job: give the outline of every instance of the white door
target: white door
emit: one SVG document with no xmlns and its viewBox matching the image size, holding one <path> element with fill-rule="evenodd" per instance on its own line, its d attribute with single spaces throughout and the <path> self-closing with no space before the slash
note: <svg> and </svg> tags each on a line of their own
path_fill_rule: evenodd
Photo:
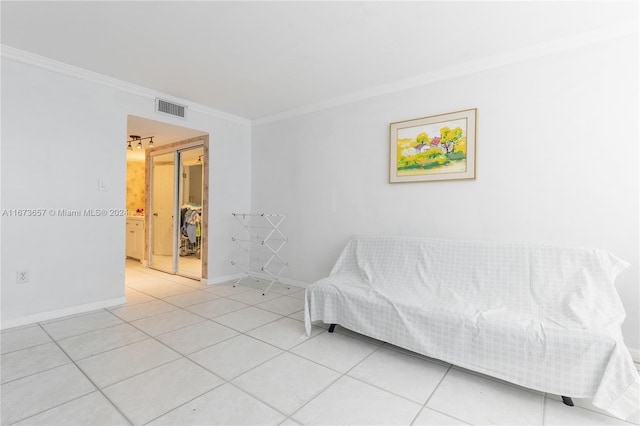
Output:
<svg viewBox="0 0 640 426">
<path fill-rule="evenodd" d="M 151 226 L 151 266 L 174 274 L 174 239 L 175 183 L 175 172 L 174 153 L 152 157 L 151 202 Z"/>
</svg>

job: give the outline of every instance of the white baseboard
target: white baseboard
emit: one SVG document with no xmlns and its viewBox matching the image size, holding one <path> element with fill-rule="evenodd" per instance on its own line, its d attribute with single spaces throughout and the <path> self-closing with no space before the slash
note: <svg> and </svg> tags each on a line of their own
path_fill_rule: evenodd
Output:
<svg viewBox="0 0 640 426">
<path fill-rule="evenodd" d="M 202 283 L 208 285 L 216 285 L 224 283 L 231 281 L 235 281 L 241 277 L 243 276 L 242 272 L 237 274 L 229 275 L 216 277 L 212 278 L 204 279 L 201 280 Z"/>
<path fill-rule="evenodd" d="M 2 324 L 0 325 L 0 329 L 5 329 L 61 318 L 66 316 L 78 314 L 111 307 L 127 303 L 125 295 L 117 298 L 108 299 L 92 303 L 73 306 L 57 310 L 28 315 L 8 320 L 2 320 Z"/>
<path fill-rule="evenodd" d="M 244 273 L 239 273 L 237 274 L 217 277 L 206 279 L 202 279 L 201 282 L 208 285 L 216 285 L 229 282 L 230 281 L 235 281 L 242 277 L 247 278 Z M 305 282 L 281 277 L 278 281 L 283 284 L 289 285 L 302 288 L 307 288 L 312 284 Z M 267 281 L 271 281 L 272 277 L 267 274 L 255 272 L 252 272 L 252 275 L 259 279 Z"/>
<path fill-rule="evenodd" d="M 634 362 L 640 364 L 640 351 L 639 349 L 629 348 L 628 349 Z"/>
<path fill-rule="evenodd" d="M 310 283 L 296 280 L 287 278 L 280 278 L 279 280 L 281 283 L 303 288 L 307 288 L 312 284 Z"/>
<path fill-rule="evenodd" d="M 277 280 L 282 284 L 289 285 L 296 287 L 304 288 L 308 288 L 311 284 L 306 282 L 296 280 L 282 277 Z M 274 278 L 267 274 L 254 272 L 253 275 L 263 280 L 271 282 L 270 281 Z"/>
<path fill-rule="evenodd" d="M 208 285 L 216 285 L 229 282 L 230 281 L 236 281 L 240 278 L 247 278 L 244 273 L 239 273 L 237 274 L 217 277 L 206 279 L 201 280 L 202 283 Z M 307 288 L 311 285 L 310 283 L 287 278 L 283 278 L 281 277 L 278 281 L 283 284 L 289 285 L 302 288 Z M 271 275 L 256 272 L 252 272 L 252 275 L 262 280 L 269 281 L 269 283 L 272 279 Z"/>
</svg>

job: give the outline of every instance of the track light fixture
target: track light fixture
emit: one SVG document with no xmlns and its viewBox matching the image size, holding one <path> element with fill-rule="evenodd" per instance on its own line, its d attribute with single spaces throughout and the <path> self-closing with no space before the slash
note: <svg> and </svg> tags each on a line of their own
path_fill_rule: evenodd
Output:
<svg viewBox="0 0 640 426">
<path fill-rule="evenodd" d="M 154 136 L 146 137 L 141 137 L 137 135 L 129 135 L 130 139 L 130 140 L 127 141 L 127 150 L 132 150 L 132 142 L 137 142 L 136 148 L 138 149 L 142 149 L 143 148 L 142 141 L 147 139 L 149 140 L 148 147 L 154 147 L 154 143 L 153 140 Z"/>
</svg>

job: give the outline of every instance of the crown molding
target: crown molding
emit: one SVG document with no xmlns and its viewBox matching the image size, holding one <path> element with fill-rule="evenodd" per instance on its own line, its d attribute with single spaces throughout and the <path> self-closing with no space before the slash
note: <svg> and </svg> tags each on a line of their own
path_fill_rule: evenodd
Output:
<svg viewBox="0 0 640 426">
<path fill-rule="evenodd" d="M 252 126 L 258 126 L 348 104 L 437 82 L 469 75 L 488 70 L 497 68 L 516 63 L 551 55 L 597 43 L 631 35 L 638 34 L 638 22 L 634 20 L 628 20 L 617 24 L 537 44 L 509 52 L 493 55 L 409 78 L 367 89 L 313 104 L 252 120 Z"/>
<path fill-rule="evenodd" d="M 195 111 L 220 119 L 244 125 L 252 125 L 249 119 L 231 114 L 190 101 L 163 93 L 141 86 L 114 78 L 48 58 L 2 44 L 0 47 L 0 53 L 3 58 L 11 59 L 23 63 L 69 76 L 95 83 L 142 97 L 153 100 L 160 98 L 187 106 L 188 109 Z"/>
<path fill-rule="evenodd" d="M 455 78 L 466 76 L 516 63 L 551 55 L 601 42 L 638 34 L 638 21 L 628 19 L 617 24 L 537 44 L 523 48 L 471 61 L 387 84 L 381 85 L 279 113 L 251 120 L 153 90 L 21 50 L 1 44 L 1 56 L 35 66 L 89 81 L 150 99 L 161 98 L 185 105 L 190 109 L 217 118 L 244 125 L 257 126 L 279 121 L 376 97 Z"/>
</svg>

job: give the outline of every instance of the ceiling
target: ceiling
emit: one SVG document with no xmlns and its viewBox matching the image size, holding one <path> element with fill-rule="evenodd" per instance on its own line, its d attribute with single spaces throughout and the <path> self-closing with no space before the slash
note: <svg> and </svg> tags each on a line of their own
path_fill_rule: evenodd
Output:
<svg viewBox="0 0 640 426">
<path fill-rule="evenodd" d="M 136 135 L 144 138 L 153 136 L 154 140 L 154 146 L 157 147 L 171 143 L 189 139 L 207 134 L 201 131 L 171 124 L 130 115 L 127 118 L 127 130 L 129 135 Z M 149 139 L 142 141 L 143 149 L 136 149 L 136 143 L 132 143 L 133 150 L 127 150 L 127 161 L 144 161 L 145 157 L 145 150 L 148 146 Z"/>
<path fill-rule="evenodd" d="M 2 44 L 141 86 L 251 120 L 260 119 L 417 76 L 444 70 L 469 61 L 477 60 L 613 25 L 627 19 L 637 20 L 637 2 L 511 1 L 486 2 L 478 1 L 347 2 L 331 1 L 309 2 L 183 1 L 68 1 L 4 1 L 0 2 Z"/>
</svg>

